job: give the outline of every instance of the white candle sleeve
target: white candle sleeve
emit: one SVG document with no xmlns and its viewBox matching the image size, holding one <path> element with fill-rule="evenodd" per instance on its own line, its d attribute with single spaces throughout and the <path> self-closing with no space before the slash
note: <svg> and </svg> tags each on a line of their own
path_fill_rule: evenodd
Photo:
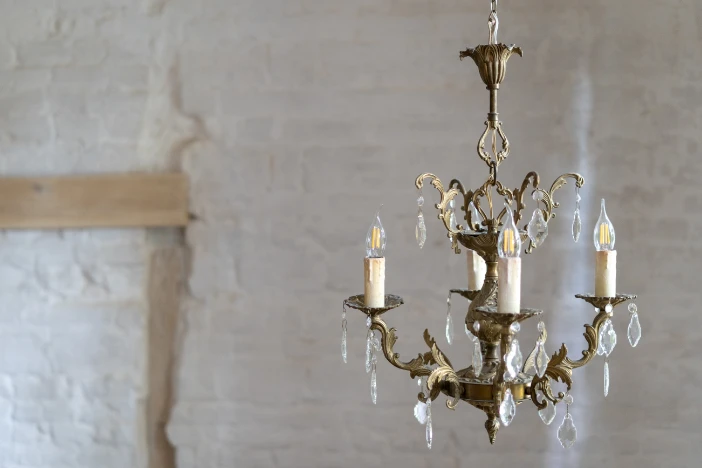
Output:
<svg viewBox="0 0 702 468">
<path fill-rule="evenodd" d="M 482 289 L 486 272 L 486 263 L 478 253 L 472 250 L 468 250 L 467 253 L 468 281 L 468 290 L 478 290 Z"/>
<path fill-rule="evenodd" d="M 521 281 L 521 258 L 498 258 L 498 313 L 520 313 Z"/>
<path fill-rule="evenodd" d="M 385 303 L 385 258 L 372 258 L 366 257 L 364 261 L 364 300 L 367 307 L 384 307 Z"/>
<path fill-rule="evenodd" d="M 596 251 L 595 285 L 595 296 L 604 297 L 616 297 L 616 251 Z"/>
</svg>

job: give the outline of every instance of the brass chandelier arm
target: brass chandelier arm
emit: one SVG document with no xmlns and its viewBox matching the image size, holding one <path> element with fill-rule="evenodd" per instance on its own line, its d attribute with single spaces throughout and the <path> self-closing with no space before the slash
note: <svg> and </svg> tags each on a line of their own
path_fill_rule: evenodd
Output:
<svg viewBox="0 0 702 468">
<path fill-rule="evenodd" d="M 448 204 L 459 194 L 466 196 L 464 192 L 460 187 L 451 188 L 447 191 L 440 180 L 436 175 L 430 173 L 426 173 L 417 177 L 415 184 L 417 188 L 421 190 L 424 185 L 424 180 L 428 178 L 431 179 L 431 185 L 435 187 L 440 194 L 440 201 L 435 206 L 439 211 L 438 218 L 442 221 L 448 232 L 447 236 L 451 239 L 452 247 L 457 254 L 461 252 L 457 240 L 457 235 L 464 230 L 464 226 L 457 224 L 454 228 L 451 224 L 451 209 Z"/>
<path fill-rule="evenodd" d="M 543 409 L 547 406 L 546 398 L 556 404 L 566 396 L 563 392 L 559 392 L 557 396 L 553 394 L 551 387 L 551 380 L 559 380 L 566 385 L 568 392 L 572 387 L 572 373 L 574 369 L 582 367 L 589 363 L 598 353 L 600 330 L 606 321 L 612 317 L 614 307 L 637 297 L 635 295 L 619 294 L 615 297 L 600 297 L 589 295 L 576 295 L 576 297 L 584 300 L 597 308 L 598 312 L 591 326 L 586 324 L 584 336 L 588 346 L 582 353 L 582 358 L 575 361 L 567 357 L 568 350 L 565 344 L 554 354 L 549 362 L 547 369 L 543 377 L 536 375 L 532 378 L 531 395 L 532 400 L 539 410 Z M 545 397 L 543 402 L 538 402 L 537 390 L 541 390 Z M 608 304 L 612 306 L 612 312 L 607 312 L 605 308 Z M 527 357 L 527 363 L 532 356 Z"/>
<path fill-rule="evenodd" d="M 401 361 L 399 353 L 394 352 L 394 346 L 397 341 L 396 328 L 391 328 L 378 316 L 372 316 L 370 329 L 379 331 L 381 335 L 381 347 L 386 360 L 395 367 L 409 372 L 412 379 L 419 377 L 427 377 L 426 385 L 430 395 L 426 395 L 422 392 L 418 394 L 418 399 L 424 402 L 428 399 L 434 400 L 442 393 L 441 382 L 447 382 L 452 388 L 453 399 L 447 401 L 447 407 L 454 410 L 460 400 L 461 390 L 457 375 L 448 359 L 439 349 L 434 338 L 430 336 L 427 329 L 424 333 L 424 339 L 430 351 L 423 355 L 419 353 L 417 358 L 407 362 Z M 433 369 L 428 366 L 435 365 L 439 366 Z"/>
</svg>

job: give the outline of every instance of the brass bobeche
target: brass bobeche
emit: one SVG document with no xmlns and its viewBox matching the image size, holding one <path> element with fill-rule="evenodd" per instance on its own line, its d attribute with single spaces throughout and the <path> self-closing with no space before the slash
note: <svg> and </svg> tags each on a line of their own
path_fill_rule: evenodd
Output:
<svg viewBox="0 0 702 468">
<path fill-rule="evenodd" d="M 476 190 L 468 190 L 459 180 L 452 180 L 446 188 L 436 175 L 430 173 L 420 174 L 414 184 L 421 190 L 427 178 L 440 195 L 440 201 L 435 205 L 456 253 L 461 253 L 459 244 L 478 253 L 487 263 L 487 271 L 482 290 L 450 290 L 471 301 L 465 319 L 465 325 L 480 341 L 484 364 L 476 378 L 472 367 L 457 369 L 440 349 L 426 329 L 423 335 L 429 351 L 405 363 L 393 349 L 397 339 L 395 328 L 389 328 L 381 316 L 387 311 L 402 304 L 402 299 L 396 296 L 386 296 L 386 308 L 374 309 L 365 307 L 362 295 L 346 299 L 345 305 L 362 311 L 371 318 L 371 328 L 382 334 L 382 353 L 393 366 L 409 372 L 411 378 L 426 377 L 429 395 L 418 394 L 420 401 L 434 400 L 442 393 L 448 396 L 447 406 L 452 409 L 462 400 L 484 411 L 488 417 L 485 426 L 492 444 L 500 427 L 498 415 L 500 404 L 507 388 L 511 389 L 515 402 L 521 403 L 529 399 L 540 409 L 545 408 L 547 399 L 555 404 L 565 397 L 564 393 L 553 394 L 551 383 L 555 380 L 562 381 L 570 391 L 572 384 L 572 371 L 590 362 L 598 350 L 600 329 L 612 313 L 604 310 L 608 304 L 614 307 L 637 296 L 621 294 L 613 298 L 576 295 L 595 307 L 598 312 L 591 326 L 586 324 L 585 336 L 587 347 L 578 361 L 570 359 L 564 343 L 551 358 L 543 378 L 522 372 L 511 382 L 504 382 L 505 363 L 503 358 L 513 338 L 512 324 L 542 314 L 539 310 L 523 309 L 520 314 L 501 314 L 496 311 L 498 294 L 497 245 L 499 230 L 508 208 L 495 212 L 493 204 L 494 192 L 510 204 L 515 222 L 520 223 L 525 208 L 524 195 L 529 190 L 547 222 L 556 216 L 554 210 L 560 206 L 554 199 L 555 192 L 572 179 L 577 187 L 582 187 L 584 180 L 577 172 L 560 175 L 548 189 L 540 188 L 540 176 L 535 172 L 529 172 L 519 187 L 510 190 L 498 180 L 498 167 L 509 155 L 510 147 L 497 114 L 497 92 L 505 77 L 506 63 L 512 54 L 522 55 L 521 48 L 500 44 L 488 44 L 461 52 L 460 58 L 469 57 L 474 60 L 490 93 L 490 107 L 485 130 L 478 140 L 477 154 L 489 167 L 488 179 Z M 458 196 L 462 197 L 465 225 L 452 226 L 450 201 Z M 469 207 L 472 201 L 481 219 L 472 219 Z M 528 368 L 535 358 L 533 350 L 526 360 L 523 370 Z M 537 247 L 530 240 L 524 253 L 532 253 Z M 521 236 L 524 243 L 528 240 L 525 224 Z M 538 389 L 546 399 L 539 401 L 537 397 Z M 489 136 L 490 148 L 485 148 Z M 477 333 L 473 325 L 477 323 L 479 327 Z"/>
</svg>

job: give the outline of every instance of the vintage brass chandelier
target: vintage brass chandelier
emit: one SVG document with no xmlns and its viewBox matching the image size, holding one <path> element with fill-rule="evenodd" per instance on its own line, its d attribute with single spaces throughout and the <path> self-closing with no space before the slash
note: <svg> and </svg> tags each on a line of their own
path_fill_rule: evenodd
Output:
<svg viewBox="0 0 702 468">
<path fill-rule="evenodd" d="M 563 174 L 547 189 L 541 188 L 539 174 L 529 171 L 519 188 L 510 190 L 498 180 L 498 168 L 510 154 L 510 146 L 497 112 L 497 98 L 509 58 L 514 54 L 523 55 L 519 47 L 497 43 L 498 20 L 496 0 L 492 0 L 488 23 L 490 43 L 460 52 L 460 58 L 472 58 L 489 92 L 489 114 L 477 146 L 478 157 L 490 168 L 485 184 L 473 191 L 454 178 L 447 187 L 432 173 L 421 174 L 416 180 L 418 212 L 416 230 L 417 242 L 421 248 L 426 240 L 422 190 L 427 179 L 439 193 L 440 201 L 435 205 L 456 254 L 461 252 L 459 245 L 468 249 L 469 289 L 450 289 L 447 301 L 446 338 L 449 345 L 455 340 L 451 304 L 452 293 L 471 301 L 464 322 L 465 332 L 474 344 L 470 365 L 462 369 L 453 365 L 426 329 L 423 338 L 430 350 L 404 362 L 394 348 L 397 339 L 396 330 L 386 324 L 383 315 L 405 303 L 401 297 L 384 293 L 386 235 L 377 213 L 366 239 L 365 292 L 343 301 L 341 357 L 347 362 L 346 308 L 360 309 L 366 316 L 366 372 L 371 374 L 371 400 L 376 404 L 378 395 L 376 366 L 378 351 L 395 367 L 407 371 L 421 388 L 413 414 L 424 427 L 429 449 L 433 440 L 432 402 L 442 394 L 447 396 L 447 408 L 454 409 L 462 400 L 487 414 L 485 426 L 493 444 L 500 425 L 509 426 L 516 414 L 517 406 L 531 400 L 545 424 L 549 425 L 555 420 L 557 404 L 565 403 L 565 415 L 556 435 L 564 448 L 569 448 L 576 442 L 577 432 L 569 407 L 572 403 L 573 370 L 588 364 L 597 356 L 604 356 L 604 396 L 609 390 L 609 357 L 618 341 L 612 320 L 616 306 L 633 300 L 637 296 L 616 293 L 616 269 L 615 232 L 602 200 L 601 212 L 593 233 L 596 259 L 595 293 L 575 295 L 595 308 L 594 322 L 585 326 L 586 348 L 579 359 L 569 357 L 565 343 L 549 358 L 545 322 L 538 322 L 539 334 L 535 346 L 526 359 L 522 358 L 518 338 L 521 321 L 543 314 L 541 310 L 522 308 L 520 302 L 521 265 L 520 252 L 524 242 L 526 254 L 530 254 L 543 243 L 548 234 L 548 222 L 556 216 L 555 192 L 573 180 L 576 194 L 572 236 L 578 242 L 581 229 L 579 189 L 584 185 L 584 178 L 576 173 Z M 632 347 L 639 343 L 641 332 L 636 305 L 630 302 L 627 336 Z M 527 191 L 538 204 L 529 222 L 519 229 Z M 457 223 L 455 198 L 463 203 L 465 226 Z M 505 200 L 505 206 L 495 215 L 493 196 Z M 556 383 L 565 387 L 560 393 L 555 387 Z"/>
</svg>

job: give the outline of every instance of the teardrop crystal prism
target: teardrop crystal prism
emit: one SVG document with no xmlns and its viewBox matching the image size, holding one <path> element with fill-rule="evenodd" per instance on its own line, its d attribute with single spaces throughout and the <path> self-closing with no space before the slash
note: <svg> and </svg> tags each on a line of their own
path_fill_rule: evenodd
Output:
<svg viewBox="0 0 702 468">
<path fill-rule="evenodd" d="M 531 219 L 527 227 L 527 232 L 534 246 L 539 247 L 544 241 L 548 235 L 548 225 L 544 219 L 542 211 L 539 209 L 535 209 Z"/>
<path fill-rule="evenodd" d="M 455 229 L 456 227 L 457 222 L 455 212 L 455 200 L 451 199 L 448 204 L 449 213 L 449 224 L 451 228 L 451 229 Z"/>
<path fill-rule="evenodd" d="M 430 450 L 432 448 L 433 438 L 432 416 L 431 409 L 431 399 L 427 399 L 426 422 L 426 431 L 425 431 L 427 446 Z"/>
<path fill-rule="evenodd" d="M 369 329 L 367 335 L 366 350 L 366 354 L 365 367 L 366 373 L 369 373 L 372 369 L 374 349 L 373 336 L 373 331 Z"/>
<path fill-rule="evenodd" d="M 577 430 L 575 426 L 571 415 L 567 413 L 561 425 L 558 430 L 558 438 L 562 446 L 567 449 L 572 447 L 575 443 L 577 438 Z"/>
<path fill-rule="evenodd" d="M 549 425 L 552 423 L 555 418 L 557 413 L 556 406 L 549 400 L 544 397 L 546 401 L 546 408 L 538 411 L 540 417 L 544 424 Z"/>
<path fill-rule="evenodd" d="M 370 384 L 371 390 L 371 397 L 373 404 L 377 404 L 377 377 L 376 366 L 374 362 L 372 365 L 371 376 L 371 380 Z"/>
<path fill-rule="evenodd" d="M 513 218 L 513 212 L 508 203 L 504 203 L 507 210 L 503 226 L 498 237 L 498 253 L 501 258 L 514 258 L 519 257 L 521 248 L 521 237 Z"/>
<path fill-rule="evenodd" d="M 507 389 L 505 393 L 504 398 L 500 405 L 500 419 L 504 426 L 506 427 L 510 425 L 514 418 L 516 413 L 516 405 L 512 394 L 511 389 Z"/>
<path fill-rule="evenodd" d="M 575 210 L 572 228 L 572 233 L 574 241 L 577 243 L 579 239 L 581 231 L 582 225 L 580 214 L 580 210 Z"/>
<path fill-rule="evenodd" d="M 514 339 L 510 347 L 510 350 L 506 357 L 505 363 L 507 372 L 512 380 L 519 374 L 523 365 L 523 357 L 519 347 L 519 343 L 517 339 Z"/>
<path fill-rule="evenodd" d="M 595 227 L 593 234 L 595 247 L 597 251 L 613 251 L 615 243 L 615 232 L 614 227 L 607 215 L 605 205 L 605 199 L 601 199 L 601 212 Z"/>
<path fill-rule="evenodd" d="M 479 377 L 482 371 L 483 364 L 483 360 L 480 343 L 476 336 L 474 338 L 474 346 L 472 360 L 473 374 L 474 372 L 475 377 Z"/>
<path fill-rule="evenodd" d="M 446 325 L 446 331 L 445 329 L 447 342 L 450 346 L 453 342 L 454 336 L 454 329 L 452 316 L 450 312 L 450 310 L 447 314 Z"/>
<path fill-rule="evenodd" d="M 472 201 L 471 201 L 469 205 L 469 211 L 471 219 L 470 220 L 473 226 L 470 226 L 472 231 L 473 229 L 476 225 L 479 231 L 482 220 L 480 215 L 477 209 Z"/>
<path fill-rule="evenodd" d="M 536 374 L 541 378 L 543 378 L 546 372 L 548 367 L 549 359 L 547 354 L 545 350 L 545 346 L 542 342 L 537 342 L 537 346 L 538 350 L 536 355 L 535 362 Z"/>
<path fill-rule="evenodd" d="M 604 396 L 606 397 L 608 396 L 610 381 L 609 364 L 607 360 L 605 360 L 604 367 Z"/>
<path fill-rule="evenodd" d="M 427 404 L 421 401 L 418 401 L 414 408 L 414 415 L 417 420 L 420 424 L 425 424 L 427 421 Z"/>
<path fill-rule="evenodd" d="M 609 356 L 615 347 L 617 343 L 617 336 L 613 326 L 612 322 L 609 318 L 604 324 L 600 330 L 599 339 L 600 339 L 602 354 Z"/>
<path fill-rule="evenodd" d="M 640 340 L 641 336 L 641 327 L 637 312 L 632 312 L 630 322 L 628 328 L 628 338 L 629 342 L 632 347 L 636 347 Z"/>
<path fill-rule="evenodd" d="M 415 230 L 415 234 L 416 240 L 420 248 L 423 248 L 427 238 L 426 228 L 423 214 L 421 208 L 420 208 L 418 212 L 417 219 L 417 224 Z"/>
</svg>

